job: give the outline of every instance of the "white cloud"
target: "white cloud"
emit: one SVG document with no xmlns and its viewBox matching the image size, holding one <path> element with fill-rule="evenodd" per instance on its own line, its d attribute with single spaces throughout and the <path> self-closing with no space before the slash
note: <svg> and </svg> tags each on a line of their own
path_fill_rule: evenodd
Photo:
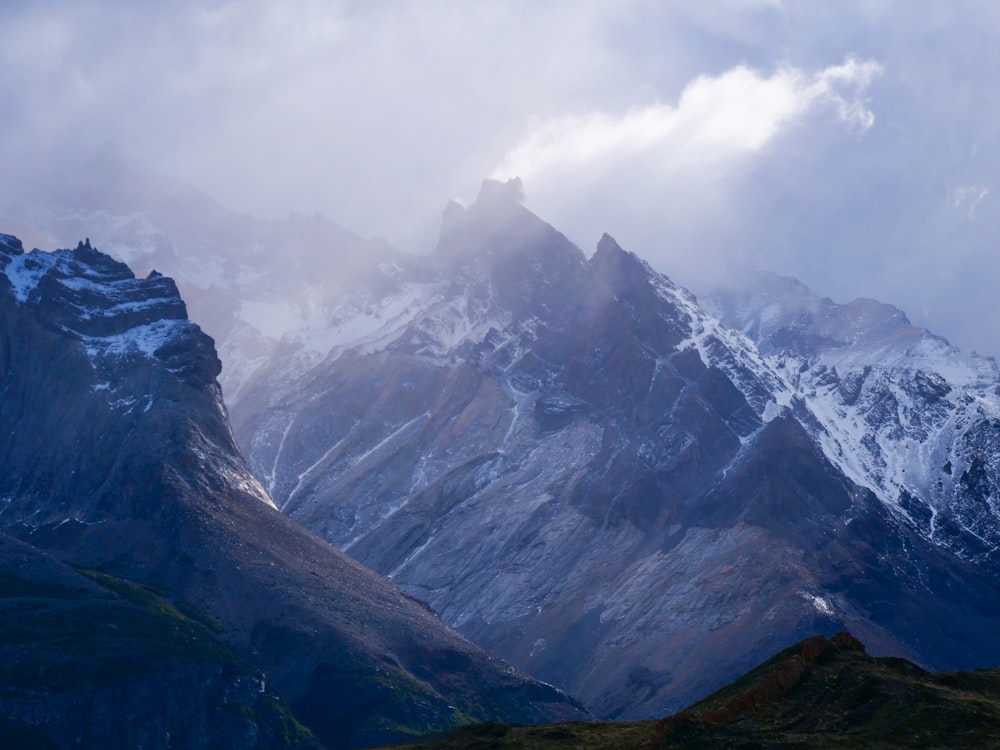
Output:
<svg viewBox="0 0 1000 750">
<path fill-rule="evenodd" d="M 34 186 L 57 182 L 73 157 L 109 141 L 153 167 L 205 189 L 231 208 L 272 217 L 320 211 L 362 235 L 382 234 L 406 250 L 432 247 L 445 195 L 471 197 L 490 170 L 525 177 L 526 205 L 588 250 L 605 230 L 682 282 L 749 259 L 794 275 L 839 300 L 862 294 L 930 312 L 921 321 L 965 347 L 1000 353 L 1000 309 L 995 304 L 1000 204 L 982 191 L 1000 169 L 1000 92 L 993 79 L 1000 64 L 1000 4 L 992 0 L 839 0 L 834 4 L 805 0 L 560 0 L 469 3 L 465 0 L 183 0 L 173 3 L 124 3 L 105 0 L 5 0 L 0 3 L 0 163 L 5 174 L 0 190 L 21 198 Z"/>
<path fill-rule="evenodd" d="M 981 204 L 990 193 L 990 187 L 985 185 L 968 185 L 953 189 L 951 197 L 951 204 L 954 209 L 966 215 L 968 219 L 975 219 L 977 210 Z"/>
<path fill-rule="evenodd" d="M 617 117 L 603 112 L 537 121 L 526 136 L 506 154 L 493 176 L 501 178 L 521 176 L 531 192 L 536 184 L 577 174 L 593 180 L 596 174 L 642 159 L 641 168 L 664 175 L 680 169 L 698 169 L 726 162 L 760 151 L 782 132 L 812 110 L 831 106 L 840 120 L 864 130 L 873 126 L 875 118 L 865 97 L 870 84 L 882 70 L 876 62 L 848 59 L 845 63 L 810 74 L 788 66 L 767 77 L 742 65 L 717 76 L 699 76 L 684 89 L 676 106 L 658 103 L 645 107 L 636 107 Z"/>
</svg>

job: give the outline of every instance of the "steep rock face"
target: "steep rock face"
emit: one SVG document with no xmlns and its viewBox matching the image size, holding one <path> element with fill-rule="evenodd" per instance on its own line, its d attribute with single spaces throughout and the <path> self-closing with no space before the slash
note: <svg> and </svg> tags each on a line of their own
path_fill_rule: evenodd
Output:
<svg viewBox="0 0 1000 750">
<path fill-rule="evenodd" d="M 187 484 L 195 491 L 236 493 L 270 505 L 270 501 L 243 461 L 228 424 L 215 378 L 221 368 L 210 339 L 186 318 L 185 308 L 172 281 L 156 274 L 145 280 L 136 279 L 128 268 L 82 243 L 74 251 L 24 253 L 18 241 L 8 236 L 0 237 L 0 380 L 3 390 L 0 419 L 13 437 L 0 448 L 0 521 L 7 525 L 22 521 L 37 526 L 69 519 L 82 523 L 150 516 L 165 509 L 147 500 L 165 492 L 171 480 Z M 178 471 L 198 463 L 211 464 L 212 471 Z"/>
<path fill-rule="evenodd" d="M 126 268 L 83 244 L 72 251 L 24 253 L 18 241 L 5 235 L 0 243 L 0 429 L 10 437 L 0 452 L 0 525 L 65 562 L 157 587 L 172 601 L 204 608 L 221 627 L 220 642 L 262 673 L 300 719 L 331 747 L 359 746 L 478 719 L 544 720 L 585 715 L 556 689 L 530 681 L 450 631 L 424 607 L 278 513 L 236 449 L 215 376 L 219 366 L 211 341 L 187 320 L 173 284 L 159 276 L 137 281 Z"/>
<path fill-rule="evenodd" d="M 283 510 L 430 604 L 445 620 L 532 673 L 572 691 L 603 717 L 663 715 L 738 674 L 781 644 L 848 625 L 876 647 L 942 666 L 967 666 L 1000 658 L 1000 651 L 976 652 L 997 630 L 996 585 L 972 566 L 935 549 L 830 461 L 815 441 L 818 419 L 782 372 L 771 367 L 749 339 L 702 311 L 695 299 L 605 236 L 591 260 L 517 202 L 518 186 L 487 183 L 476 204 L 446 210 L 440 246 L 416 276 L 400 281 L 407 294 L 383 299 L 378 335 L 342 341 L 321 364 L 273 389 L 266 378 L 234 403 L 235 428 L 253 466 Z M 968 617 L 952 621 L 953 606 L 966 608 Z"/>
<path fill-rule="evenodd" d="M 858 483 L 871 489 L 888 507 L 915 526 L 924 537 L 997 573 L 1000 532 L 1000 374 L 994 359 L 963 354 L 924 329 L 912 325 L 900 310 L 868 299 L 841 305 L 817 296 L 793 279 L 760 273 L 737 290 L 718 292 L 710 302 L 725 322 L 752 337 L 771 366 L 783 376 L 816 416 L 815 434 L 829 457 Z"/>
</svg>

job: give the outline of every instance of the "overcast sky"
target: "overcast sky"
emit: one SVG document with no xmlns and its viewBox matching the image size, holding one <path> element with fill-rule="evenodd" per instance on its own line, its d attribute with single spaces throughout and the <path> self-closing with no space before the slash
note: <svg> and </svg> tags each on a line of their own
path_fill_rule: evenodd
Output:
<svg viewBox="0 0 1000 750">
<path fill-rule="evenodd" d="M 590 253 L 604 230 L 671 276 L 698 289 L 743 263 L 793 275 L 840 302 L 869 295 L 895 304 L 963 348 L 1000 355 L 1000 194 L 1000 4 L 992 0 L 694 0 L 440 1 L 432 0 L 171 2 L 5 0 L 0 7 L 0 157 L 8 185 L 43 174 L 70 154 L 111 142 L 142 163 L 202 188 L 233 209 L 271 217 L 318 212 L 365 236 L 385 236 L 402 250 L 428 251 L 446 199 L 472 200 L 483 177 L 523 177 L 527 205 Z"/>
</svg>

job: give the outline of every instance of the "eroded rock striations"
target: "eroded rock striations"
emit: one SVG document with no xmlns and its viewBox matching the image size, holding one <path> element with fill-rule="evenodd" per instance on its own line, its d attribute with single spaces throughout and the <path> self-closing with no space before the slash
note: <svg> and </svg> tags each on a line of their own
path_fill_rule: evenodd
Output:
<svg viewBox="0 0 1000 750">
<path fill-rule="evenodd" d="M 699 302 L 606 237 L 591 259 L 519 204 L 520 185 L 487 182 L 475 205 L 447 207 L 438 248 L 430 257 L 411 256 L 359 238 L 319 216 L 268 223 L 227 211 L 201 194 L 133 167 L 111 154 L 89 165 L 75 188 L 63 179 L 17 214 L 42 235 L 72 241 L 86 233 L 135 267 L 160 269 L 176 277 L 196 319 L 219 341 L 226 399 L 254 473 L 285 511 L 432 605 L 451 623 L 545 678 L 578 692 L 604 716 L 663 715 L 718 685 L 785 643 L 847 625 L 879 653 L 900 653 L 937 668 L 987 666 L 1000 660 L 996 649 L 997 443 L 997 371 L 992 361 L 956 352 L 893 308 L 869 300 L 836 306 L 793 281 L 769 277 Z"/>
<path fill-rule="evenodd" d="M 204 648 L 185 651 L 170 640 L 161 693 L 148 680 L 157 663 L 142 665 L 142 652 L 125 654 L 141 675 L 114 680 L 86 706 L 74 701 L 80 690 L 58 683 L 58 669 L 38 670 L 38 685 L 7 684 L 0 702 L 13 729 L 62 747 L 168 746 L 169 738 L 189 737 L 218 718 L 205 705 L 226 707 L 246 733 L 233 732 L 219 747 L 287 746 L 314 738 L 330 747 L 362 746 L 480 719 L 535 721 L 586 715 L 554 688 L 529 680 L 445 627 L 427 608 L 279 514 L 237 450 L 216 379 L 220 366 L 210 339 L 189 321 L 172 281 L 154 273 L 144 280 L 83 242 L 73 250 L 25 253 L 15 237 L 0 237 L 0 407 L 0 526 L 44 555 L 44 568 L 68 591 L 73 611 L 98 628 L 89 601 L 110 597 L 108 627 L 130 625 L 153 632 L 170 620 Z M 226 697 L 243 675 L 266 686 L 261 691 L 282 701 L 260 710 L 245 699 Z M 123 694 L 146 695 L 153 704 L 149 720 L 117 723 L 131 703 L 116 705 Z M 107 641 L 95 634 L 80 645 L 95 656 L 89 669 L 110 673 Z M 51 658 L 52 651 L 23 648 L 13 624 L 2 644 L 27 660 Z M 60 625 L 41 618 L 60 638 L 78 635 L 70 619 Z M 39 711 L 15 709 L 21 698 L 49 706 Z M 17 606 L 30 607 L 26 593 L 13 586 Z M 4 536 L 0 549 L 24 549 Z M 176 711 L 157 705 L 177 698 Z M 64 607 L 57 596 L 44 607 Z"/>
<path fill-rule="evenodd" d="M 831 451 L 823 415 L 749 338 L 703 310 L 694 297 L 605 236 L 590 259 L 558 232 L 520 205 L 518 185 L 487 182 L 476 204 L 447 208 L 438 247 L 429 259 L 384 270 L 392 284 L 365 315 L 330 321 L 337 338 L 325 360 L 303 371 L 287 367 L 277 355 L 251 379 L 232 403 L 235 429 L 258 475 L 282 510 L 430 604 L 446 621 L 527 671 L 573 692 L 604 718 L 665 715 L 740 674 L 781 644 L 848 627 L 880 653 L 898 653 L 942 669 L 1000 662 L 998 588 L 988 570 L 939 546 Z"/>
</svg>

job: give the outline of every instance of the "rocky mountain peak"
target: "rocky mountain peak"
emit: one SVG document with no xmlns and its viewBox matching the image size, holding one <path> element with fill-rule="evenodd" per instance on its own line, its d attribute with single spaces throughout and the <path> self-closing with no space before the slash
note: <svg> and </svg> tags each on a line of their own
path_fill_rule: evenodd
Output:
<svg viewBox="0 0 1000 750">
<path fill-rule="evenodd" d="M 15 240 L 3 238 L 0 253 L 0 385 L 0 543 L 8 533 L 66 564 L 100 573 L 100 580 L 133 591 L 132 582 L 153 588 L 167 601 L 158 612 L 194 612 L 211 626 L 225 652 L 211 651 L 210 659 L 244 659 L 327 746 L 341 748 L 371 745 L 450 727 L 470 718 L 519 721 L 585 717 L 586 711 L 559 691 L 528 679 L 449 630 L 428 609 L 278 513 L 245 462 L 230 429 L 219 386 L 204 362 L 217 362 L 211 340 L 188 320 L 172 281 L 160 275 L 141 279 L 85 242 L 70 251 L 23 253 Z M 89 704 L 77 710 L 78 724 L 88 723 Z"/>
<path fill-rule="evenodd" d="M 4 522 L 20 521 L 36 527 L 69 518 L 85 522 L 102 522 L 156 511 L 142 505 L 144 493 L 155 494 L 167 485 L 206 480 L 218 487 L 237 487 L 254 501 L 271 503 L 240 456 L 228 424 L 217 377 L 221 367 L 211 339 L 186 317 L 186 308 L 172 279 L 158 274 L 138 280 L 129 268 L 83 241 L 70 250 L 24 252 L 18 240 L 5 237 L 0 255 L 6 261 L 0 271 L 0 336 L 6 343 L 0 358 L 0 385 L 7 396 L 0 404 L 0 423 L 12 434 L 47 436 L 72 434 L 91 450 L 67 452 L 58 440 L 10 440 L 0 452 L 0 495 L 8 499 L 0 513 Z M 167 457 L 185 452 L 193 439 L 211 468 L 185 477 Z M 134 442 L 134 434 L 144 434 L 151 443 Z"/>
<path fill-rule="evenodd" d="M 475 205 L 482 207 L 494 207 L 518 205 L 524 203 L 524 193 L 522 181 L 518 176 L 506 181 L 502 181 L 491 179 L 483 179 Z"/>
<path fill-rule="evenodd" d="M 523 206 L 523 189 L 519 177 L 506 182 L 484 179 L 477 200 L 465 209 L 452 200 L 445 209 L 440 239 L 434 255 L 468 260 L 470 255 L 493 257 L 523 256 L 527 253 L 536 254 L 547 249 L 582 256 L 581 252 L 559 232 Z"/>
<path fill-rule="evenodd" d="M 173 280 L 160 274 L 151 274 L 144 279 L 137 279 L 129 267 L 94 248 L 88 238 L 71 250 L 19 252 L 11 255 L 2 272 L 15 302 L 29 307 L 40 324 L 51 330 L 75 339 L 94 363 L 106 358 L 141 357 L 159 360 L 173 373 L 194 385 L 211 386 L 222 369 L 210 339 L 188 320 L 186 307 Z"/>
<path fill-rule="evenodd" d="M 23 245 L 20 239 L 14 236 L 6 234 L 0 234 L 0 261 L 5 268 L 13 256 L 24 254 Z"/>
<path fill-rule="evenodd" d="M 589 262 L 590 269 L 595 276 L 601 279 L 614 291 L 623 291 L 628 288 L 634 289 L 640 286 L 649 286 L 655 274 L 650 267 L 634 254 L 623 249 L 612 236 L 605 233 L 598 243 L 596 251 Z"/>
</svg>

